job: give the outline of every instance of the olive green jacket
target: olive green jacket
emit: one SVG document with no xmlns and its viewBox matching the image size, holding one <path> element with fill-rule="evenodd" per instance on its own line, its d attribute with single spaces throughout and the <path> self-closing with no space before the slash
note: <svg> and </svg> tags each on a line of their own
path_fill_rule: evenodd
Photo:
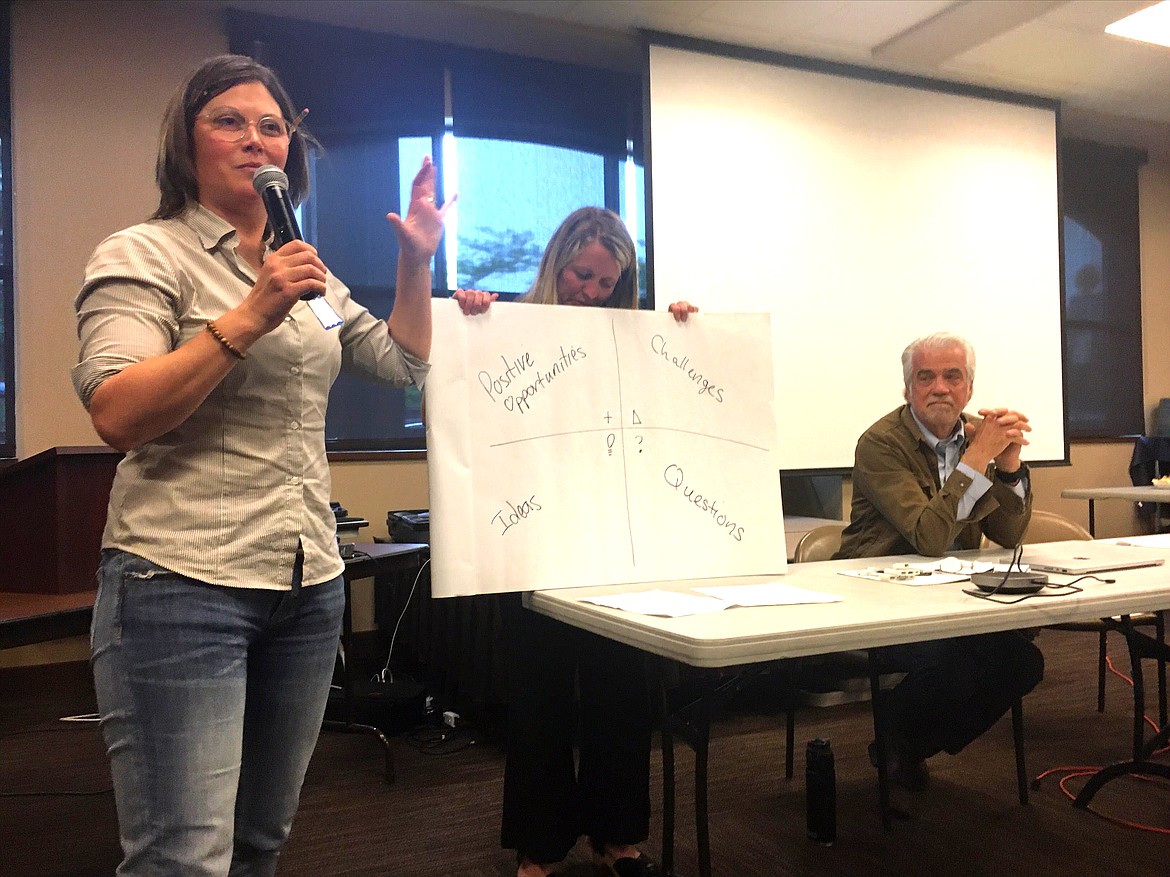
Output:
<svg viewBox="0 0 1170 877">
<path fill-rule="evenodd" d="M 873 424 L 858 440 L 853 471 L 851 522 L 845 530 L 837 559 L 909 554 L 940 556 L 946 554 L 957 537 L 962 548 L 978 548 L 982 534 L 1000 545 L 1010 547 L 1018 544 L 1029 522 L 1032 500 L 1030 485 L 1026 486 L 1023 501 L 1009 486 L 993 476 L 993 466 L 987 471 L 993 485 L 976 503 L 967 522 L 956 519 L 960 499 L 972 483 L 972 478 L 957 468 L 940 486 L 936 453 L 923 438 L 908 405 L 903 405 Z"/>
</svg>

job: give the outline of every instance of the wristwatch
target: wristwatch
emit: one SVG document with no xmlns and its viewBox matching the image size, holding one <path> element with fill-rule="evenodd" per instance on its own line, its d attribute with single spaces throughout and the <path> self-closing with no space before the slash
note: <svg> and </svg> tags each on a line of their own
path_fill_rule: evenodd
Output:
<svg viewBox="0 0 1170 877">
<path fill-rule="evenodd" d="M 997 467 L 994 472 L 996 478 L 1007 485 L 1014 485 L 1020 482 L 1027 473 L 1027 468 L 1025 464 L 1021 464 L 1019 468 L 1013 472 L 1003 471 Z"/>
</svg>

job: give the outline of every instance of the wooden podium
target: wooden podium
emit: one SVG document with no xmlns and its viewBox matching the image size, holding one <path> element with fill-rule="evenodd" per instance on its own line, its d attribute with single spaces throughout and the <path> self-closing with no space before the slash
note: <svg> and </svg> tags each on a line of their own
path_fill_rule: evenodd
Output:
<svg viewBox="0 0 1170 877">
<path fill-rule="evenodd" d="M 122 455 L 109 447 L 54 447 L 0 469 L 0 506 L 5 510 L 4 525 L 0 530 L 0 591 L 51 594 L 62 594 L 93 590 L 100 556 L 100 545 L 114 473 Z"/>
</svg>

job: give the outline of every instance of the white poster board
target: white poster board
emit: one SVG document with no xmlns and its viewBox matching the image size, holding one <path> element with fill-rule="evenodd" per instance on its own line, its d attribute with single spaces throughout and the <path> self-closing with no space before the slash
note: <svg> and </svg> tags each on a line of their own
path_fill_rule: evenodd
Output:
<svg viewBox="0 0 1170 877">
<path fill-rule="evenodd" d="M 770 320 L 767 314 L 698 314 L 682 325 L 665 313 L 496 302 L 485 315 L 467 317 L 450 300 L 433 302 L 434 344 L 426 387 L 426 404 L 433 595 L 449 596 L 610 584 L 786 572 L 786 559 L 773 400 Z"/>
</svg>

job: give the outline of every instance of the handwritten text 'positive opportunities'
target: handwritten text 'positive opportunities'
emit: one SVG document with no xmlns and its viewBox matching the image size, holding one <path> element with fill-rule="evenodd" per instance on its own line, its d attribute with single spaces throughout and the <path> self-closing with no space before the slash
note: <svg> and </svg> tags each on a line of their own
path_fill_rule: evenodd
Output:
<svg viewBox="0 0 1170 877">
<path fill-rule="evenodd" d="M 477 376 L 481 386 L 493 401 L 500 401 L 507 411 L 523 414 L 531 408 L 531 399 L 573 364 L 586 358 L 586 353 L 582 347 L 573 347 L 567 350 L 561 345 L 559 358 L 553 362 L 551 368 L 540 370 L 535 364 L 531 353 L 526 351 L 510 361 L 504 355 L 499 356 L 505 369 L 494 375 L 484 369 Z"/>
</svg>

